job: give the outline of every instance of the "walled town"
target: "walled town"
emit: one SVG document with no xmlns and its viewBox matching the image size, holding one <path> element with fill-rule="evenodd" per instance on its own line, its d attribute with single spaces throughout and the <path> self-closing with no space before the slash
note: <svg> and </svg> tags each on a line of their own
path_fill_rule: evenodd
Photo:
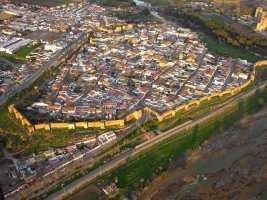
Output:
<svg viewBox="0 0 267 200">
<path fill-rule="evenodd" d="M 244 60 L 221 57 L 216 57 L 209 53 L 196 33 L 184 28 L 175 28 L 170 25 L 155 23 L 133 25 L 127 24 L 115 17 L 105 16 L 105 9 L 95 5 L 86 7 L 89 14 L 81 23 L 82 27 L 78 30 L 94 30 L 93 35 L 87 44 L 65 64 L 63 64 L 59 71 L 48 84 L 41 97 L 27 106 L 23 112 L 27 112 L 30 120 L 36 124 L 48 122 L 118 120 L 122 119 L 130 113 L 143 107 L 147 107 L 156 112 L 162 113 L 206 96 L 236 88 L 249 80 L 253 65 Z M 70 40 L 77 37 L 79 33 L 74 37 L 72 33 L 62 33 L 66 38 L 44 45 L 44 50 L 54 54 L 68 44 L 61 42 L 71 37 Z M 27 57 L 38 60 L 39 53 L 34 51 Z M 63 11 L 54 10 L 50 12 L 66 12 L 70 10 L 67 6 Z M 35 129 L 45 128 L 45 126 L 35 126 Z"/>
<path fill-rule="evenodd" d="M 204 42 L 200 40 L 197 33 L 187 28 L 178 27 L 153 21 L 146 23 L 132 24 L 110 15 L 105 8 L 98 5 L 84 2 L 79 4 L 71 4 L 49 8 L 35 6 L 36 11 L 32 12 L 32 7 L 25 4 L 18 6 L 11 3 L 6 3 L 2 5 L 5 12 L 18 17 L 4 19 L 0 39 L 0 52 L 16 56 L 18 51 L 25 47 L 31 48 L 31 52 L 25 56 L 26 62 L 20 66 L 7 66 L 0 70 L 0 98 L 5 96 L 11 87 L 21 87 L 33 75 L 40 72 L 46 65 L 66 54 L 79 42 L 83 43 L 77 51 L 69 57 L 61 60 L 59 69 L 55 71 L 47 83 L 42 84 L 41 94 L 26 102 L 21 102 L 23 106 L 10 105 L 7 110 L 16 117 L 22 125 L 27 127 L 31 134 L 37 134 L 45 130 L 60 129 L 97 128 L 105 131 L 100 134 L 89 134 L 72 145 L 56 149 L 52 148 L 40 154 L 17 160 L 12 167 L 9 176 L 18 182 L 3 186 L 4 192 L 12 195 L 25 188 L 25 184 L 37 179 L 43 179 L 58 170 L 64 171 L 66 166 L 78 162 L 82 158 L 88 156 L 88 160 L 92 159 L 91 155 L 105 150 L 117 141 L 116 131 L 111 131 L 106 128 L 122 129 L 134 119 L 140 119 L 144 112 L 153 113 L 159 122 L 166 119 L 182 109 L 188 109 L 188 106 L 208 100 L 212 97 L 235 94 L 248 85 L 255 79 L 254 64 L 242 59 L 235 59 L 228 57 L 216 56 L 208 52 Z M 146 136 L 148 140 L 156 136 L 152 133 L 147 132 Z M 47 184 L 51 183 L 46 179 Z"/>
</svg>

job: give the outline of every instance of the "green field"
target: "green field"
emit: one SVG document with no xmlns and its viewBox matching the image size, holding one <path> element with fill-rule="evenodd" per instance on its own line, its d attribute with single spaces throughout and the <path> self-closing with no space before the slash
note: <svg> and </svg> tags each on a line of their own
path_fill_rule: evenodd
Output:
<svg viewBox="0 0 267 200">
<path fill-rule="evenodd" d="M 8 54 L 4 52 L 0 52 L 0 57 L 6 58 L 8 60 L 15 63 L 18 62 L 19 62 L 26 59 L 26 56 L 30 53 L 35 49 L 42 45 L 42 43 L 37 43 L 39 44 L 31 45 L 24 47 L 13 54 Z"/>
<path fill-rule="evenodd" d="M 240 58 L 248 60 L 248 61 L 253 63 L 263 59 L 264 58 L 254 55 L 248 51 L 247 50 L 243 50 L 225 43 L 217 41 L 218 40 L 203 38 L 204 42 L 206 42 L 208 50 L 212 53 L 214 53 L 221 56 L 228 56 L 234 58 Z"/>
<path fill-rule="evenodd" d="M 258 67 L 256 71 L 256 77 L 257 81 L 262 81 L 266 80 L 267 74 L 267 66 L 261 66 L 263 67 Z"/>
<path fill-rule="evenodd" d="M 251 27 L 247 25 L 245 25 L 238 23 L 230 18 L 230 17 L 216 13 L 207 13 L 203 12 L 201 13 L 200 14 L 200 18 L 203 20 L 208 20 L 216 22 L 216 23 L 224 26 L 224 25 L 228 26 L 229 25 L 235 27 L 237 29 L 239 29 L 239 31 L 245 34 L 249 34 L 255 36 L 258 34 L 253 31 L 253 27 Z"/>
<path fill-rule="evenodd" d="M 19 62 L 19 61 L 14 55 L 5 53 L 6 52 L 0 52 L 0 57 L 4 58 L 14 63 Z"/>
<path fill-rule="evenodd" d="M 175 116 L 161 122 L 159 122 L 155 120 L 151 120 L 147 122 L 143 125 L 143 127 L 146 131 L 158 129 L 164 132 L 169 130 L 190 120 L 202 115 L 203 114 L 220 105 L 228 100 L 233 97 L 231 95 L 227 95 L 223 97 L 215 97 L 213 98 L 209 101 L 204 101 L 202 102 L 198 105 L 193 105 L 188 111 L 182 110 L 176 113 Z"/>
<path fill-rule="evenodd" d="M 25 59 L 28 54 L 29 54 L 35 49 L 42 45 L 43 44 L 39 43 L 38 44 L 27 46 L 19 50 L 15 53 L 15 57 L 19 59 Z"/>
</svg>

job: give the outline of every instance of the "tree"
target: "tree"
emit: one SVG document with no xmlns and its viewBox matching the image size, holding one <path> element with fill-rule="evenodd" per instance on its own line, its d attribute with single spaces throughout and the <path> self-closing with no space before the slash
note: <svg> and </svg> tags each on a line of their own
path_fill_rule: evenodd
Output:
<svg viewBox="0 0 267 200">
<path fill-rule="evenodd" d="M 258 104 L 261 108 L 263 106 L 265 102 L 263 98 L 261 96 L 258 100 Z"/>
<path fill-rule="evenodd" d="M 143 9 L 145 10 L 142 11 L 142 14 L 147 16 L 148 14 L 149 16 L 150 12 L 148 8 L 147 7 Z"/>
<path fill-rule="evenodd" d="M 88 50 L 85 48 L 83 48 L 83 54 L 86 54 Z"/>
<path fill-rule="evenodd" d="M 129 77 L 127 84 L 129 87 L 135 87 L 135 82 L 130 78 Z"/>
<path fill-rule="evenodd" d="M 184 0 L 177 0 L 177 8 L 181 9 L 184 8 L 185 4 L 184 6 Z"/>
<path fill-rule="evenodd" d="M 119 178 L 117 177 L 115 177 L 114 180 L 114 181 L 117 185 Z"/>
<path fill-rule="evenodd" d="M 8 138 L 7 145 L 6 143 L 6 148 L 10 150 L 12 149 L 13 143 L 12 138 Z"/>
<path fill-rule="evenodd" d="M 0 200 L 4 200 L 5 199 L 4 194 L 2 190 L 2 185 L 0 185 Z"/>
<path fill-rule="evenodd" d="M 237 12 L 237 5 L 236 4 L 232 4 L 229 6 L 229 10 L 231 14 L 236 14 Z"/>
<path fill-rule="evenodd" d="M 253 6 L 245 5 L 242 9 L 242 14 L 244 15 L 248 15 L 252 16 L 254 11 L 254 10 Z"/>
</svg>

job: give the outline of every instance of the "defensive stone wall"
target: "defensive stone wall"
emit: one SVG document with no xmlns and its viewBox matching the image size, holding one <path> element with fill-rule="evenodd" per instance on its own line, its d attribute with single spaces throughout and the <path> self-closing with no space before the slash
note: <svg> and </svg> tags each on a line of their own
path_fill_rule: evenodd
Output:
<svg viewBox="0 0 267 200">
<path fill-rule="evenodd" d="M 125 117 L 125 121 L 127 122 L 133 119 L 136 119 L 137 120 L 141 118 L 142 116 L 142 110 L 139 110 L 135 111 L 131 113 Z"/>
<path fill-rule="evenodd" d="M 14 104 L 13 104 L 9 106 L 8 109 L 9 113 L 14 114 L 17 120 L 18 119 L 20 121 L 23 126 L 27 126 L 27 127 L 30 133 L 31 132 L 33 131 L 33 127 L 32 125 L 27 118 L 26 118 L 15 108 Z"/>
<path fill-rule="evenodd" d="M 68 130 L 79 128 L 86 128 L 84 129 L 91 128 L 97 128 L 104 129 L 111 126 L 115 126 L 124 127 L 124 120 L 107 120 L 109 121 L 100 122 L 102 121 L 90 122 L 83 122 L 65 123 L 56 123 L 38 124 L 34 125 L 34 129 L 37 130 L 43 129 L 47 130 L 56 129 L 70 129 Z"/>
<path fill-rule="evenodd" d="M 263 32 L 263 31 L 267 30 L 267 11 L 263 11 L 265 10 L 261 7 L 259 7 L 256 9 L 255 16 L 257 21 L 256 30 L 256 31 Z"/>
<path fill-rule="evenodd" d="M 105 121 L 105 127 L 116 126 L 123 127 L 124 125 L 124 120 L 108 120 L 110 121 Z"/>
<path fill-rule="evenodd" d="M 139 120 L 143 116 L 143 111 L 154 115 L 157 117 L 158 121 L 162 121 L 174 116 L 178 112 L 182 110 L 189 110 L 192 105 L 198 105 L 204 101 L 209 101 L 213 98 L 218 97 L 222 97 L 226 95 L 233 95 L 245 88 L 252 82 L 255 80 L 255 71 L 257 67 L 267 66 L 267 60 L 263 60 L 255 63 L 254 65 L 254 69 L 248 81 L 240 86 L 232 90 L 226 90 L 220 93 L 215 93 L 211 95 L 202 97 L 200 99 L 191 101 L 187 104 L 176 107 L 163 113 L 160 113 L 148 107 L 133 112 L 127 115 L 125 119 L 113 120 L 104 121 L 88 122 L 58 123 L 43 123 L 32 125 L 27 118 L 22 115 L 15 107 L 13 104 L 8 107 L 8 112 L 14 114 L 16 118 L 21 122 L 23 126 L 27 126 L 29 132 L 31 132 L 42 129 L 46 130 L 57 129 L 67 129 L 86 128 L 84 129 L 91 128 L 97 128 L 104 129 L 113 126 L 124 127 L 125 123 L 133 119 Z"/>
<path fill-rule="evenodd" d="M 83 128 L 87 129 L 88 127 L 88 122 L 76 122 L 75 124 L 77 128 Z"/>
<path fill-rule="evenodd" d="M 191 101 L 187 104 L 179 106 L 171 110 L 169 110 L 161 114 L 147 107 L 144 108 L 144 111 L 153 114 L 157 117 L 158 121 L 162 121 L 167 119 L 173 116 L 175 116 L 176 113 L 181 110 L 186 110 L 190 109 L 190 107 L 194 105 L 198 105 L 204 101 L 210 100 L 213 98 L 218 97 L 222 97 L 226 95 L 234 95 L 239 92 L 243 89 L 247 87 L 249 84 L 255 80 L 255 72 L 256 68 L 263 66 L 267 66 L 267 60 L 261 60 L 263 61 L 259 61 L 254 64 L 254 69 L 251 75 L 249 80 L 240 86 L 235 88 L 232 90 L 226 90 L 220 93 L 215 93 L 208 96 L 203 97 L 198 100 L 193 100 Z"/>
<path fill-rule="evenodd" d="M 105 126 L 104 122 L 88 122 L 88 128 L 97 128 L 104 129 L 105 127 Z"/>
</svg>

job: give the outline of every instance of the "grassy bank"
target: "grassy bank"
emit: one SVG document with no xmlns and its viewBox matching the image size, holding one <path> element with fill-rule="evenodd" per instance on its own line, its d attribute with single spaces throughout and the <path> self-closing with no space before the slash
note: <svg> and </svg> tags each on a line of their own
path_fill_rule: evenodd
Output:
<svg viewBox="0 0 267 200">
<path fill-rule="evenodd" d="M 267 79 L 267 66 L 261 66 L 263 67 L 258 67 L 256 71 L 256 81 L 258 82 L 263 81 Z"/>
<path fill-rule="evenodd" d="M 212 53 L 214 53 L 221 56 L 226 56 L 234 58 L 241 58 L 253 63 L 263 59 L 262 57 L 257 56 L 246 50 L 241 49 L 236 47 L 234 47 L 226 43 L 217 41 L 217 40 L 209 38 L 203 38 L 204 41 L 207 45 L 208 51 Z"/>
<path fill-rule="evenodd" d="M 14 56 L 16 55 L 10 54 L 8 54 L 4 52 L 0 52 L 0 57 L 4 58 L 14 63 L 21 62 Z"/>
<path fill-rule="evenodd" d="M 238 24 L 224 16 L 214 13 L 214 14 L 202 12 L 180 12 L 175 9 L 167 7 L 169 8 L 159 10 L 163 15 L 171 20 L 175 19 L 175 23 L 181 26 L 186 27 L 201 34 L 205 35 L 206 41 L 208 45 L 208 49 L 220 55 L 225 55 L 235 57 L 239 57 L 247 59 L 253 62 L 257 61 L 259 59 L 249 52 L 253 52 L 263 56 L 266 55 L 266 50 L 267 40 L 263 35 L 257 34 L 245 26 Z"/>
<path fill-rule="evenodd" d="M 143 126 L 143 127 L 146 131 L 153 130 L 157 129 L 165 132 L 175 127 L 195 118 L 200 116 L 205 113 L 218 106 L 230 99 L 233 96 L 229 95 L 227 95 L 223 97 L 215 97 L 208 101 L 209 100 L 201 102 L 199 105 L 194 105 L 189 109 L 191 110 L 182 110 L 178 112 L 172 117 L 167 120 L 161 121 L 163 122 L 159 122 L 156 120 L 150 120 L 146 122 Z"/>
<path fill-rule="evenodd" d="M 7 109 L 8 105 L 13 104 L 20 100 L 26 96 L 32 91 L 33 91 L 36 86 L 39 86 L 45 82 L 54 72 L 58 70 L 58 68 L 54 68 L 54 69 L 49 70 L 44 73 L 35 81 L 27 88 L 18 93 L 1 106 L 0 107 L 0 134 L 3 134 L 0 138 L 0 146 L 1 146 L 6 148 L 12 152 L 19 152 L 22 154 L 34 152 L 36 148 L 39 148 L 39 144 L 37 142 L 37 147 L 33 145 L 34 138 L 28 135 L 28 130 L 26 127 L 22 126 L 20 122 L 19 121 L 15 119 L 14 115 L 10 114 Z M 43 141 L 41 137 L 37 137 L 39 141 Z M 30 152 L 27 151 L 30 150 Z"/>
</svg>

